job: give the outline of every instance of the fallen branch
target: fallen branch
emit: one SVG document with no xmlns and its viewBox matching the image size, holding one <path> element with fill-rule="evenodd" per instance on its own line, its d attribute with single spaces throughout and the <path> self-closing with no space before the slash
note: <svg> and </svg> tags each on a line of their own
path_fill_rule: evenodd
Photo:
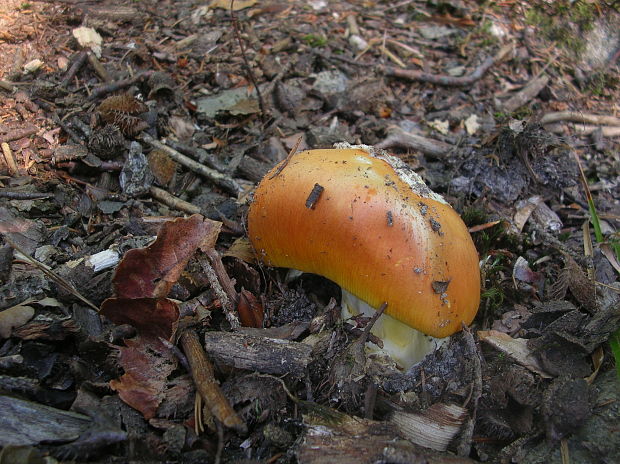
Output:
<svg viewBox="0 0 620 464">
<path fill-rule="evenodd" d="M 379 148 L 387 148 L 397 146 L 414 149 L 422 152 L 422 153 L 439 157 L 444 156 L 453 150 L 453 146 L 447 143 L 413 134 L 406 132 L 400 128 L 394 126 L 385 140 L 375 145 Z"/>
<path fill-rule="evenodd" d="M 94 89 L 91 94 L 88 98 L 88 100 L 93 100 L 104 95 L 115 92 L 123 88 L 128 87 L 136 83 L 149 78 L 155 71 L 145 71 L 134 76 L 130 78 L 116 81 L 102 85 Z"/>
<path fill-rule="evenodd" d="M 545 114 L 539 122 L 544 125 L 553 123 L 566 121 L 587 124 L 614 126 L 620 126 L 620 118 L 606 115 L 597 115 L 571 111 L 564 111 L 560 112 L 554 112 Z"/>
<path fill-rule="evenodd" d="M 228 277 L 226 273 L 226 278 L 220 277 L 223 268 L 216 270 L 207 259 L 202 259 L 198 261 L 212 289 L 215 293 L 220 302 L 226 318 L 230 324 L 232 329 L 235 330 L 239 328 L 241 324 L 240 323 L 236 313 L 236 308 L 237 296 L 233 286 L 232 291 L 234 294 L 230 290 L 231 283 L 226 280 Z M 212 261 L 214 259 L 210 257 Z M 219 262 L 221 265 L 221 260 Z"/>
<path fill-rule="evenodd" d="M 525 105 L 538 95 L 543 88 L 549 83 L 549 77 L 545 75 L 534 79 L 528 83 L 525 87 L 515 94 L 510 98 L 499 105 L 503 111 L 510 113 Z"/>
<path fill-rule="evenodd" d="M 191 374 L 194 380 L 198 392 L 205 402 L 214 417 L 226 427 L 231 428 L 243 434 L 247 433 L 247 427 L 234 410 L 222 392 L 217 381 L 214 376 L 213 366 L 207 357 L 201 345 L 197 334 L 191 330 L 185 330 L 180 337 L 180 342 L 191 368 Z"/>
<path fill-rule="evenodd" d="M 226 175 L 197 162 L 175 150 L 160 142 L 143 131 L 138 138 L 153 147 L 163 151 L 171 158 L 192 171 L 203 176 L 218 186 L 230 193 L 237 195 L 241 192 L 241 188 L 234 179 Z"/>
<path fill-rule="evenodd" d="M 393 67 L 384 67 L 384 73 L 387 76 L 397 77 L 414 81 L 426 82 L 444 86 L 465 86 L 470 85 L 478 80 L 496 63 L 502 60 L 512 49 L 512 45 L 504 46 L 494 57 L 489 57 L 470 74 L 465 76 L 455 77 L 447 75 L 431 74 L 416 70 L 401 69 Z"/>
<path fill-rule="evenodd" d="M 599 129 L 603 137 L 616 137 L 620 136 L 620 126 L 605 126 L 585 125 L 576 123 L 562 124 L 554 124 L 545 125 L 545 129 L 556 134 L 562 134 L 566 133 L 567 129 L 578 135 L 590 135 Z"/>
<path fill-rule="evenodd" d="M 244 334 L 237 332 L 206 332 L 205 337 L 205 349 L 209 356 L 215 363 L 233 367 L 262 373 L 278 375 L 289 375 L 299 378 L 303 377 L 311 360 L 312 346 L 303 343 Z M 256 329 L 252 333 L 259 333 L 262 329 Z"/>
<path fill-rule="evenodd" d="M 150 193 L 152 197 L 168 206 L 168 207 L 191 214 L 197 214 L 201 212 L 199 207 L 181 199 L 160 188 L 154 186 L 150 186 Z"/>
</svg>

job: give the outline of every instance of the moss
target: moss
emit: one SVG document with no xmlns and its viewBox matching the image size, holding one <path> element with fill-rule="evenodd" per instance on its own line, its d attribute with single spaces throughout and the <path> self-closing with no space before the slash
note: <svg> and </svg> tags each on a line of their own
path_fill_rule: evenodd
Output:
<svg viewBox="0 0 620 464">
<path fill-rule="evenodd" d="M 314 48 L 318 48 L 326 46 L 328 41 L 326 37 L 320 35 L 314 34 L 307 34 L 302 38 L 305 43 L 310 46 Z"/>
<path fill-rule="evenodd" d="M 537 28 L 546 39 L 553 41 L 564 48 L 578 54 L 584 49 L 585 45 L 582 34 L 593 29 L 598 10 L 596 4 L 585 0 L 578 0 L 573 2 L 566 0 L 553 2 L 532 2 L 531 7 L 525 14 L 526 23 Z"/>
</svg>

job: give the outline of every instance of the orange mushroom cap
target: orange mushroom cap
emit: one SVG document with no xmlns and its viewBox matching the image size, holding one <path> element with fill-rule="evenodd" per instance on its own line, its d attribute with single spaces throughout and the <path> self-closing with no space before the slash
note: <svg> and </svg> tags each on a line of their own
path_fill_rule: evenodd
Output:
<svg viewBox="0 0 620 464">
<path fill-rule="evenodd" d="M 260 259 L 271 266 L 292 268 L 324 276 L 375 308 L 386 302 L 388 315 L 430 336 L 441 338 L 451 335 L 472 321 L 478 309 L 480 298 L 480 277 L 477 251 L 467 229 L 460 217 L 441 197 L 430 190 L 415 172 L 399 159 L 371 147 L 362 146 L 339 149 L 310 150 L 295 154 L 283 168 L 279 165 L 266 175 L 257 188 L 248 215 L 249 238 Z"/>
</svg>

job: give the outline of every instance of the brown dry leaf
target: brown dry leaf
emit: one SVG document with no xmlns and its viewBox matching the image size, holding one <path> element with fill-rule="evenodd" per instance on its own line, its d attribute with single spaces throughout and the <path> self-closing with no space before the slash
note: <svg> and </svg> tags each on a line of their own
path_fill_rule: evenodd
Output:
<svg viewBox="0 0 620 464">
<path fill-rule="evenodd" d="M 262 328 L 263 326 L 264 312 L 263 307 L 258 299 L 250 292 L 248 290 L 242 289 L 239 296 L 239 301 L 237 307 L 240 321 L 242 326 L 247 327 Z"/>
<path fill-rule="evenodd" d="M 110 381 L 111 388 L 118 392 L 120 397 L 124 402 L 142 413 L 145 418 L 149 419 L 155 416 L 158 407 L 164 397 L 164 392 L 168 376 L 177 368 L 177 361 L 171 351 L 163 346 L 159 341 L 153 339 L 149 340 L 142 337 L 124 341 L 127 346 L 119 348 L 120 352 L 119 361 L 125 372 L 120 378 Z"/>
<path fill-rule="evenodd" d="M 102 303 L 100 313 L 118 325 L 125 324 L 129 324 L 136 328 L 139 334 L 144 337 L 158 339 L 160 338 L 171 341 L 176 331 L 179 317 L 179 309 L 176 303 L 165 298 L 139 298 L 135 299 L 115 298 L 109 298 Z"/>
<path fill-rule="evenodd" d="M 252 246 L 249 240 L 244 237 L 240 237 L 235 240 L 229 248 L 223 255 L 224 256 L 236 257 L 241 260 L 251 264 L 256 262 L 256 255 Z"/>
<path fill-rule="evenodd" d="M 238 11 L 252 6 L 259 2 L 257 0 L 235 0 L 233 7 L 233 11 Z M 208 5 L 212 8 L 217 8 L 229 10 L 231 9 L 232 0 L 214 0 Z"/>
<path fill-rule="evenodd" d="M 117 268 L 113 281 L 117 298 L 162 298 L 166 296 L 172 286 L 176 283 L 187 263 L 198 247 L 211 248 L 215 243 L 222 224 L 199 215 L 194 215 L 188 218 L 180 218 L 167 222 L 161 227 L 157 239 L 152 244 L 145 248 L 131 250 L 127 252 Z"/>
<path fill-rule="evenodd" d="M 34 316 L 35 310 L 31 306 L 25 305 L 16 305 L 0 312 L 0 338 L 6 339 L 10 337 L 12 332 L 13 328 L 19 327 L 25 324 Z"/>
</svg>

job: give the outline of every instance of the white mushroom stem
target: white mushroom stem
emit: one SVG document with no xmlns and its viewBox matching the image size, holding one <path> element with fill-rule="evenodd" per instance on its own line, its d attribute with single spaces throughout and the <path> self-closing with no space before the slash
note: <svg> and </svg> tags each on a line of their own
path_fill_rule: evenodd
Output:
<svg viewBox="0 0 620 464">
<path fill-rule="evenodd" d="M 383 349 L 370 342 L 366 344 L 367 351 L 371 354 L 380 354 L 389 356 L 400 368 L 407 370 L 422 360 L 429 354 L 441 346 L 448 338 L 439 339 L 429 336 L 415 329 L 384 313 L 377 320 L 372 328 L 371 333 L 383 341 Z M 360 315 L 371 318 L 376 311 L 366 303 L 342 288 L 342 314 L 343 320 Z"/>
</svg>

